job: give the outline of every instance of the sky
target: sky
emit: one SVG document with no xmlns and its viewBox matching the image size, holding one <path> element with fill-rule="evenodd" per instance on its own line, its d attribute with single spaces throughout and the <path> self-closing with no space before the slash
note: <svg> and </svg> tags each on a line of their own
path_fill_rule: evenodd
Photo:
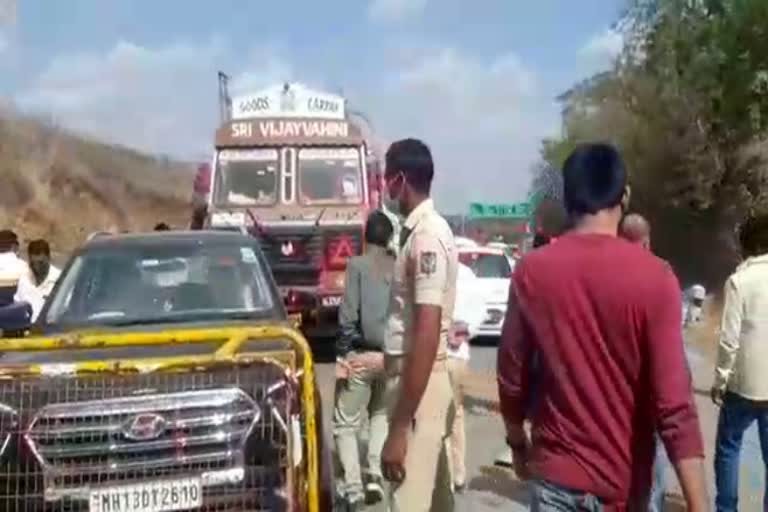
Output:
<svg viewBox="0 0 768 512">
<path fill-rule="evenodd" d="M 313 87 L 343 93 L 352 107 L 366 113 L 382 143 L 410 136 L 422 138 L 431 147 L 437 168 L 433 194 L 440 207 L 456 214 L 472 201 L 511 202 L 525 199 L 541 140 L 560 132 L 560 108 L 554 99 L 575 82 L 610 66 L 621 48 L 622 38 L 610 29 L 620 13 L 624 0 L 291 0 L 248 2 L 232 0 L 0 0 L 0 98 L 17 108 L 100 139 L 184 159 L 209 159 L 218 118 L 217 70 L 231 75 L 233 93 L 253 91 L 279 82 L 298 81 Z"/>
</svg>

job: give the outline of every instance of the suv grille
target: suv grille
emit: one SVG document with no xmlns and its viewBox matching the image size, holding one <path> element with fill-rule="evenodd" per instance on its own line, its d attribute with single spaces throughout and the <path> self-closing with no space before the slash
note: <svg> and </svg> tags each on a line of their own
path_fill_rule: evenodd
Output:
<svg viewBox="0 0 768 512">
<path fill-rule="evenodd" d="M 101 480 L 109 480 L 110 476 L 137 469 L 166 470 L 184 460 L 185 464 L 243 465 L 243 443 L 260 415 L 256 405 L 241 389 L 225 388 L 165 394 L 153 394 L 105 400 L 46 405 L 36 414 L 27 431 L 30 447 L 44 467 L 50 471 L 52 477 L 79 477 L 101 471 Z"/>
<path fill-rule="evenodd" d="M 303 441 L 291 435 L 291 421 L 301 421 L 298 404 L 283 370 L 277 365 L 261 363 L 248 366 L 233 366 L 190 372 L 151 373 L 128 375 L 91 375 L 0 381 L 0 403 L 17 412 L 11 419 L 0 405 L 0 441 L 8 439 L 0 461 L 0 510 L 11 512 L 52 510 L 87 511 L 93 490 L 122 486 L 153 485 L 167 481 L 200 480 L 203 511 L 241 511 L 286 510 L 294 467 L 290 462 L 292 442 L 303 447 Z"/>
</svg>

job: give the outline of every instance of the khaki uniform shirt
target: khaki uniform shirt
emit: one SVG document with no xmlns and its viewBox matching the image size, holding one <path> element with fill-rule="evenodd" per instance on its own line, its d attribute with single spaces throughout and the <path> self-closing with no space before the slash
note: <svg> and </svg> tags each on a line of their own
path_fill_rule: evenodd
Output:
<svg viewBox="0 0 768 512">
<path fill-rule="evenodd" d="M 408 215 L 401 229 L 399 249 L 395 265 L 385 340 L 385 353 L 394 356 L 403 355 L 414 349 L 412 345 L 413 308 L 415 304 L 440 306 L 442 310 L 441 317 L 441 327 L 438 356 L 446 356 L 448 334 L 452 323 L 455 298 L 458 267 L 458 255 L 452 231 L 446 220 L 435 209 L 432 200 L 424 201 Z"/>
<path fill-rule="evenodd" d="M 768 374 L 765 365 L 768 360 L 768 254 L 757 257 L 750 258 L 740 265 L 727 281 L 725 287 L 725 300 L 723 312 L 717 365 L 714 386 L 719 389 L 725 389 L 752 400 L 768 400 Z"/>
</svg>

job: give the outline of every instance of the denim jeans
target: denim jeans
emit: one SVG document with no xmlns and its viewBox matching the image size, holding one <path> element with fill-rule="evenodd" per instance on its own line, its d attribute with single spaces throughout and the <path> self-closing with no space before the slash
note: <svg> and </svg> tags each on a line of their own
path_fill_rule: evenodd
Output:
<svg viewBox="0 0 768 512">
<path fill-rule="evenodd" d="M 653 466 L 653 477 L 648 509 L 649 512 L 660 512 L 664 510 L 664 502 L 666 487 L 665 477 L 667 468 L 669 464 L 663 442 L 657 433 L 656 438 L 656 453 Z"/>
<path fill-rule="evenodd" d="M 738 505 L 740 455 L 744 432 L 755 422 L 757 422 L 761 449 L 764 464 L 768 464 L 768 406 L 757 403 L 732 393 L 726 393 L 720 412 L 717 433 L 715 459 L 716 497 L 716 512 L 737 512 Z M 764 510 L 768 510 L 768 492 L 765 493 L 763 501 Z"/>
<path fill-rule="evenodd" d="M 530 511 L 535 512 L 602 512 L 603 506 L 598 498 L 590 494 L 565 488 L 553 483 L 539 480 L 533 483 L 532 488 L 532 498 Z"/>
</svg>

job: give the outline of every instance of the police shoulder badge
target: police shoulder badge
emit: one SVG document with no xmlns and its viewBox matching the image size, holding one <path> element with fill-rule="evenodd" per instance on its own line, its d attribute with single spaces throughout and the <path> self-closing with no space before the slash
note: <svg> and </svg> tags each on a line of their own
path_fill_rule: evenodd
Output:
<svg viewBox="0 0 768 512">
<path fill-rule="evenodd" d="M 429 275 L 434 274 L 436 270 L 437 262 L 436 253 L 431 251 L 424 251 L 419 254 L 419 272 L 422 274 Z"/>
</svg>

